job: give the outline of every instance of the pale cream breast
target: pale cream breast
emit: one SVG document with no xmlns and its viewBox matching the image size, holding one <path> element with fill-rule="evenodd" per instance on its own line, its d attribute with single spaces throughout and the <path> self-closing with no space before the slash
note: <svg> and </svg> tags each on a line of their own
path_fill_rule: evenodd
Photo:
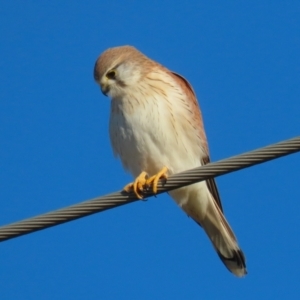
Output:
<svg viewBox="0 0 300 300">
<path fill-rule="evenodd" d="M 115 154 L 119 156 L 125 168 L 131 172 L 133 176 L 137 176 L 141 171 L 145 171 L 152 175 L 159 171 L 164 166 L 168 166 L 170 173 L 174 173 L 198 166 L 201 164 L 202 149 L 200 140 L 189 114 L 189 109 L 180 87 L 176 87 L 176 83 L 170 77 L 168 82 L 166 83 L 160 79 L 161 73 L 156 73 L 147 81 L 143 84 L 138 85 L 129 93 L 121 99 L 113 99 L 111 105 L 110 130 L 111 141 Z"/>
</svg>

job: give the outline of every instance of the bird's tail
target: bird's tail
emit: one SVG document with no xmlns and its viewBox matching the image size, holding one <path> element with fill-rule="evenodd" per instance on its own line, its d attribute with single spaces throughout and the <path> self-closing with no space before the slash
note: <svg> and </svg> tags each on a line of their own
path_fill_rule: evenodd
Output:
<svg viewBox="0 0 300 300">
<path fill-rule="evenodd" d="M 171 191 L 170 194 L 180 207 L 197 223 L 203 228 L 211 241 L 218 255 L 228 270 L 237 276 L 241 277 L 247 274 L 245 261 L 245 257 L 242 251 L 239 247 L 235 236 L 222 211 L 221 203 L 214 183 L 214 189 L 209 189 L 206 182 L 201 182 L 186 188 L 182 188 Z M 215 189 L 214 193 L 210 192 Z"/>
<path fill-rule="evenodd" d="M 247 274 L 245 261 L 245 257 L 242 251 L 239 247 L 235 236 L 231 228 L 221 210 L 213 198 L 213 201 L 209 201 L 205 216 L 202 220 L 200 224 L 203 228 L 207 234 L 220 258 L 229 271 L 230 271 L 237 276 L 241 277 Z"/>
</svg>

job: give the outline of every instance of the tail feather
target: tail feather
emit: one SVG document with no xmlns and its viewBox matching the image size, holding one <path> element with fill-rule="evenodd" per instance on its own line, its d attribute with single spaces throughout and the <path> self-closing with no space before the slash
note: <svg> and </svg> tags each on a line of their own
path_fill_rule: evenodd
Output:
<svg viewBox="0 0 300 300">
<path fill-rule="evenodd" d="M 216 204 L 213 198 L 211 199 L 214 201 L 210 201 L 210 205 L 208 205 L 205 217 L 201 222 L 201 225 L 207 234 L 211 241 L 218 255 L 226 267 L 230 271 L 237 276 L 241 277 L 247 274 L 246 268 L 245 257 L 242 251 L 239 247 L 235 236 L 225 217 L 220 209 Z"/>
<path fill-rule="evenodd" d="M 203 181 L 192 186 L 178 189 L 170 192 L 172 197 L 187 214 L 189 216 L 204 229 L 218 255 L 228 270 L 237 276 L 241 277 L 247 274 L 246 268 L 245 257 L 242 251 L 239 247 L 235 236 L 223 213 L 215 184 L 214 193 L 207 187 L 207 182 Z"/>
</svg>

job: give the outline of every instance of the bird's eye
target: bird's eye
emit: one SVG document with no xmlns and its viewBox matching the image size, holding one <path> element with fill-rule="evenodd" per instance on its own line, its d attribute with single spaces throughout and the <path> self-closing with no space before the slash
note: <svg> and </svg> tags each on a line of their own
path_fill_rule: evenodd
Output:
<svg viewBox="0 0 300 300">
<path fill-rule="evenodd" d="M 109 70 L 111 71 L 107 72 L 106 77 L 110 79 L 115 79 L 116 75 L 116 71 L 114 70 Z"/>
</svg>

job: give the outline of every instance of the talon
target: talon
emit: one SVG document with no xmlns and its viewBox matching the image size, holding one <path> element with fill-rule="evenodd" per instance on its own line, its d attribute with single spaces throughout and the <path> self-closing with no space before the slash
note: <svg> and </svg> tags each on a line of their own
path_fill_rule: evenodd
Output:
<svg viewBox="0 0 300 300">
<path fill-rule="evenodd" d="M 146 181 L 146 185 L 151 186 L 152 184 L 152 190 L 155 195 L 157 192 L 157 187 L 159 179 L 166 179 L 168 178 L 167 171 L 168 173 L 168 169 L 167 167 L 163 167 L 159 172 L 148 179 Z"/>
<path fill-rule="evenodd" d="M 128 184 L 122 189 L 128 193 L 133 192 L 135 192 L 134 193 L 138 199 L 143 199 L 143 197 L 142 193 L 146 184 L 148 175 L 146 172 L 142 172 L 134 181 L 134 182 Z"/>
</svg>

